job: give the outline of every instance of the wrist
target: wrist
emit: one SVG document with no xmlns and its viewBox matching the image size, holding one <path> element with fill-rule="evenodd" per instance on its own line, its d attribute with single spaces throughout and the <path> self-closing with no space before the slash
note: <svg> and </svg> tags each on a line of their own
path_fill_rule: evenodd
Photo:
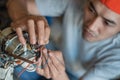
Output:
<svg viewBox="0 0 120 80">
<path fill-rule="evenodd" d="M 71 80 L 67 77 L 69 76 L 65 73 L 67 72 L 62 72 L 64 73 L 60 73 L 60 74 L 55 76 L 55 77 L 52 78 L 52 80 Z"/>
<path fill-rule="evenodd" d="M 23 4 L 23 0 L 8 0 L 7 5 L 9 15 L 12 20 L 15 21 L 18 19 L 19 19 L 27 15 L 28 15 L 28 13 L 26 9 L 25 3 L 26 4 L 25 0 Z"/>
<path fill-rule="evenodd" d="M 8 0 L 6 6 L 8 7 L 12 4 L 10 3 L 14 0 Z"/>
</svg>

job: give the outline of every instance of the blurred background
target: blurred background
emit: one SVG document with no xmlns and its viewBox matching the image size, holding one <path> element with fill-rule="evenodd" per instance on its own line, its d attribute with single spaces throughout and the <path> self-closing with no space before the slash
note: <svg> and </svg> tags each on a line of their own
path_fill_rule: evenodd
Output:
<svg viewBox="0 0 120 80">
<path fill-rule="evenodd" d="M 4 29 L 5 27 L 9 26 L 9 25 L 11 21 L 8 15 L 7 8 L 6 9 L 6 4 L 7 0 L 0 0 L 0 30 Z"/>
</svg>

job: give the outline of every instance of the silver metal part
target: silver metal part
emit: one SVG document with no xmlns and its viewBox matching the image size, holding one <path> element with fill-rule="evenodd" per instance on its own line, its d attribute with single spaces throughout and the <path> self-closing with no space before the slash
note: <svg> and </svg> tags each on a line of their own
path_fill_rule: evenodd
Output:
<svg viewBox="0 0 120 80">
<path fill-rule="evenodd" d="M 36 54 L 35 50 L 37 45 L 30 45 L 29 40 L 28 34 L 26 33 L 24 33 L 24 38 L 25 38 L 27 42 L 25 46 L 24 46 L 20 43 L 16 34 L 10 27 L 9 27 L 5 29 L 0 32 L 0 68 L 7 68 L 12 64 L 16 65 L 14 66 L 18 65 L 22 65 L 23 63 L 26 63 L 26 65 L 31 64 L 32 64 L 35 59 L 36 55 Z M 27 67 L 25 65 L 25 64 L 23 66 L 23 67 Z M 32 71 L 34 70 L 30 68 Z"/>
<path fill-rule="evenodd" d="M 11 65 L 5 69 L 4 68 L 0 68 L 0 80 L 13 80 L 13 73 L 14 67 Z"/>
</svg>

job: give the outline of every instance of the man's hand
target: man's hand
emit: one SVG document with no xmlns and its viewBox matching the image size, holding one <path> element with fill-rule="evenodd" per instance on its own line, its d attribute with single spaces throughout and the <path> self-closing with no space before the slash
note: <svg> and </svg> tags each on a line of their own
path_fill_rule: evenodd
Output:
<svg viewBox="0 0 120 80">
<path fill-rule="evenodd" d="M 50 28 L 48 26 L 47 22 L 44 17 L 40 16 L 40 14 L 38 10 L 34 0 L 8 0 L 7 5 L 9 15 L 13 22 L 11 26 L 13 27 L 13 28 L 17 33 L 19 39 L 22 44 L 25 44 L 26 42 L 23 36 L 23 31 L 29 32 L 28 33 L 28 34 L 30 38 L 30 42 L 31 44 L 35 44 L 38 43 L 40 45 L 44 45 L 48 43 L 49 42 Z M 34 16 L 31 16 L 32 15 Z"/>
<path fill-rule="evenodd" d="M 13 24 L 11 25 L 16 32 L 21 43 L 24 44 L 25 44 L 26 41 L 25 40 L 23 36 L 23 31 L 24 31 L 28 32 L 30 40 L 31 45 L 32 44 L 36 44 L 36 42 L 40 45 L 44 45 L 48 43 L 49 42 L 50 30 L 50 29 L 47 22 L 45 18 L 41 16 L 34 16 L 28 15 L 30 16 L 26 16 L 20 19 L 15 21 L 16 22 L 11 23 Z"/>
<path fill-rule="evenodd" d="M 48 50 L 44 48 L 42 51 L 41 57 L 39 59 L 37 63 L 39 63 L 37 65 L 37 69 L 36 69 L 38 74 L 39 74 L 46 77 L 47 78 L 52 78 L 54 80 L 69 80 L 67 75 L 65 71 L 65 67 L 63 57 L 61 52 L 59 51 L 46 51 Z"/>
</svg>

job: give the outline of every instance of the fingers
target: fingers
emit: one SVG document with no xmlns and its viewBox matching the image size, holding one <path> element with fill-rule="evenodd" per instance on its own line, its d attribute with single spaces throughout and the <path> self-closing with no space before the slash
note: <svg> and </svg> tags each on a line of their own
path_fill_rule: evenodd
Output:
<svg viewBox="0 0 120 80">
<path fill-rule="evenodd" d="M 36 42 L 36 38 L 35 25 L 34 20 L 30 19 L 29 21 L 28 19 L 28 31 L 30 39 L 30 43 L 33 44 L 37 43 Z"/>
<path fill-rule="evenodd" d="M 37 73 L 44 76 L 44 77 L 49 78 L 54 78 L 52 79 L 56 80 L 59 75 L 60 79 L 62 77 L 61 74 L 62 76 L 64 72 L 65 75 L 65 68 L 63 59 L 62 54 L 60 51 L 53 51 L 47 50 L 48 49 L 44 48 L 42 50 L 41 48 L 42 57 L 41 55 L 41 60 L 40 64 L 38 60 L 39 66 L 44 66 L 41 68 L 37 68 Z"/>
<path fill-rule="evenodd" d="M 58 72 L 65 71 L 64 64 L 63 65 L 64 60 L 63 62 L 63 57 L 59 56 L 59 58 L 55 55 L 59 55 L 63 54 L 59 51 L 50 51 L 49 53 L 49 57 L 52 62 L 51 63 L 53 64 L 54 68 L 51 67 L 52 71 L 55 67 Z M 53 54 L 54 53 L 56 54 Z M 61 60 L 62 60 L 62 61 L 61 62 Z M 49 66 L 49 63 L 48 64 Z"/>
<path fill-rule="evenodd" d="M 60 63 L 61 61 L 61 64 L 65 65 L 64 62 L 63 56 L 61 51 L 54 51 L 56 52 L 56 56 L 55 56 L 59 61 Z"/>
<path fill-rule="evenodd" d="M 47 63 L 48 63 L 48 57 L 43 55 L 42 59 L 43 61 L 43 66 L 42 64 L 44 72 L 44 76 L 47 78 L 51 78 L 51 74 Z"/>
<path fill-rule="evenodd" d="M 37 21 L 38 33 L 38 44 L 44 45 L 44 38 L 45 34 L 44 31 L 45 33 L 44 26 L 44 22 L 42 21 Z"/>
<path fill-rule="evenodd" d="M 48 63 L 47 63 L 49 68 L 49 71 L 50 72 L 52 77 L 55 77 L 61 73 L 63 73 L 65 71 L 65 68 L 63 63 L 64 61 L 59 61 L 62 60 L 63 58 L 59 56 L 60 58 L 57 58 L 56 55 L 60 55 L 60 54 L 63 54 L 60 51 L 49 51 L 49 54 L 48 52 L 47 49 L 44 49 L 43 52 L 44 52 L 43 54 L 48 59 Z M 62 58 L 62 59 L 61 59 Z"/>
<path fill-rule="evenodd" d="M 23 35 L 22 30 L 22 29 L 18 27 L 17 29 L 16 27 L 16 32 L 18 36 L 20 42 L 24 45 L 26 44 L 26 41 Z"/>
<path fill-rule="evenodd" d="M 48 62 L 48 54 L 47 56 L 43 54 L 47 53 L 47 49 L 44 49 L 43 52 L 45 53 L 42 53 L 41 59 L 38 60 L 38 65 L 37 69 L 36 69 L 38 74 L 42 75 L 49 79 L 50 77 L 51 79 L 51 74 L 49 68 L 47 64 Z"/>
<path fill-rule="evenodd" d="M 20 19 L 15 21 L 15 22 L 12 23 L 13 29 L 15 29 L 19 38 L 20 42 L 23 44 L 25 44 L 25 39 L 24 39 L 22 31 L 24 31 L 28 32 L 29 37 L 30 41 L 31 44 L 35 44 L 38 43 L 40 45 L 44 45 L 48 43 L 49 41 L 50 31 L 50 27 L 49 29 L 48 24 L 44 17 L 40 16 L 27 16 L 25 17 Z"/>
<path fill-rule="evenodd" d="M 44 74 L 44 70 L 41 68 L 40 67 L 42 63 L 42 61 L 41 56 L 39 59 L 39 63 L 37 64 L 36 71 L 38 74 L 43 75 Z"/>
<path fill-rule="evenodd" d="M 63 59 L 62 56 L 60 56 L 61 55 L 63 54 L 60 51 L 51 51 L 49 52 L 49 61 L 48 61 L 48 66 L 49 66 L 50 72 L 52 73 L 52 80 L 69 80 L 67 75 L 65 71 L 65 66 L 63 64 L 64 61 L 61 62 L 62 59 Z M 59 55 L 59 58 L 57 57 Z M 57 55 L 57 56 L 56 55 Z"/>
<path fill-rule="evenodd" d="M 46 29 L 45 24 L 43 20 L 38 20 L 35 25 L 35 21 L 31 19 L 27 21 L 29 22 L 27 23 L 28 25 L 28 31 L 30 39 L 30 43 L 32 44 L 36 44 L 36 42 L 40 45 L 44 45 L 48 43 L 49 42 L 50 30 L 48 27 Z"/>
<path fill-rule="evenodd" d="M 45 27 L 45 22 L 40 20 L 38 22 L 37 20 L 38 33 L 38 44 L 43 45 L 47 44 L 49 41 L 50 32 L 50 28 L 46 26 Z"/>
<path fill-rule="evenodd" d="M 44 41 L 45 39 L 45 44 L 48 44 L 49 42 L 50 33 L 50 29 L 51 28 L 47 27 L 45 29 L 45 37 Z"/>
</svg>

